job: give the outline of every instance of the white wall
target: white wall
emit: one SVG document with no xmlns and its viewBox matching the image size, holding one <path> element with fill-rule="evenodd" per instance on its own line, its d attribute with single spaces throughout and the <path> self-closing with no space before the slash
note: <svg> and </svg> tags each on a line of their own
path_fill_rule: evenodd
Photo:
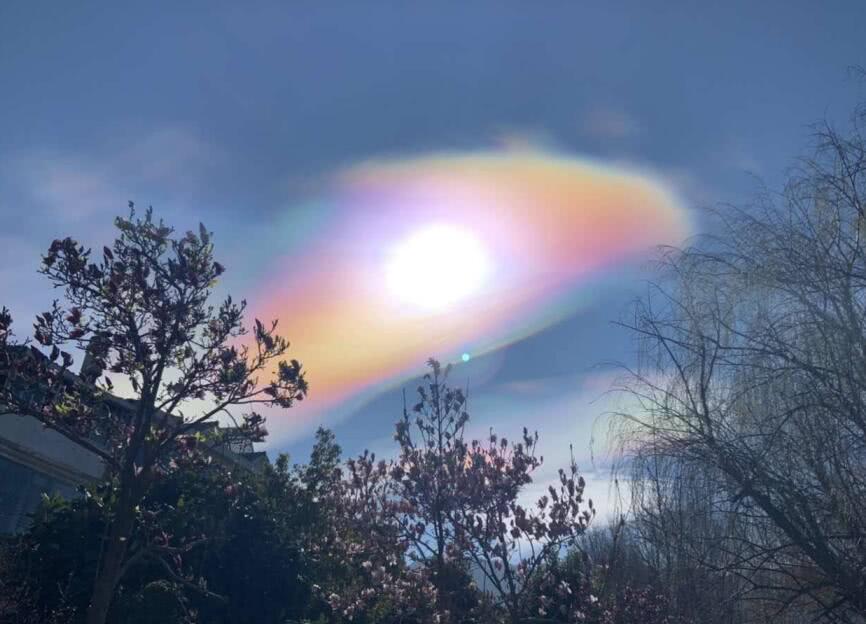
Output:
<svg viewBox="0 0 866 624">
<path fill-rule="evenodd" d="M 9 414 L 0 416 L 0 456 L 4 456 L 13 461 L 27 465 L 44 472 L 57 472 L 62 474 L 51 475 L 63 478 L 63 474 L 68 474 L 68 480 L 78 482 L 100 477 L 103 472 L 103 464 L 99 458 L 56 432 L 45 428 L 36 420 L 30 417 Z"/>
</svg>

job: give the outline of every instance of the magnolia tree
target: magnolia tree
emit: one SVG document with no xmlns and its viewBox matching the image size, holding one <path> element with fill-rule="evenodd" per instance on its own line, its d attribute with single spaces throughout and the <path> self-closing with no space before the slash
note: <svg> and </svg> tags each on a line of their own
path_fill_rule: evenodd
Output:
<svg viewBox="0 0 866 624">
<path fill-rule="evenodd" d="M 469 419 L 464 392 L 446 385 L 447 368 L 443 371 L 437 361 L 429 361 L 431 371 L 418 391 L 419 401 L 398 423 L 395 437 L 401 450 L 390 471 L 401 505 L 396 508 L 396 522 L 410 547 L 410 555 L 428 570 L 440 591 L 446 588 L 441 574 L 471 568 L 483 577 L 511 622 L 520 622 L 528 614 L 526 596 L 551 569 L 547 564 L 584 532 L 594 514 L 591 500 L 583 507 L 584 482 L 572 457 L 568 470 L 559 470 L 558 482 L 530 508 L 521 502 L 521 496 L 543 461 L 535 452 L 538 436 L 524 429 L 522 440 L 513 443 L 492 433 L 485 441 L 464 439 L 464 428 Z M 441 612 L 450 603 L 445 600 L 440 608 Z"/>
<path fill-rule="evenodd" d="M 98 257 L 70 238 L 52 242 L 39 271 L 66 296 L 36 318 L 34 338 L 40 349 L 28 340 L 17 344 L 11 330 L 12 319 L 5 307 L 0 317 L 0 404 L 4 414 L 30 416 L 102 459 L 112 487 L 105 499 L 110 517 L 87 615 L 87 624 L 103 624 L 107 617 L 115 589 L 129 561 L 128 542 L 138 523 L 146 522 L 138 507 L 157 478 L 179 466 L 173 456 L 195 452 L 197 426 L 221 416 L 233 417 L 233 408 L 245 411 L 236 421 L 238 434 L 258 442 L 265 437 L 264 418 L 253 410 L 259 405 L 287 408 L 304 397 L 308 387 L 299 362 L 284 360 L 289 344 L 276 333 L 276 322 L 266 325 L 257 320 L 250 336 L 243 324 L 246 303 L 227 298 L 216 306 L 208 304 L 214 285 L 225 269 L 214 260 L 211 236 L 204 226 L 179 238 L 148 209 L 143 218 L 137 217 L 131 202 L 129 219 L 117 218 L 118 239 Z M 95 379 L 104 369 L 127 378 L 134 393 L 129 410 L 119 411 L 109 378 Z M 81 378 L 70 373 L 73 362 L 68 347 L 89 351 L 88 367 Z M 192 412 L 191 400 L 208 406 Z"/>
<path fill-rule="evenodd" d="M 320 500 L 321 507 L 329 508 L 327 533 L 310 546 L 320 564 L 331 570 L 328 584 L 317 588 L 323 600 L 329 604 L 333 620 L 423 622 L 524 621 L 540 617 L 539 606 L 556 600 L 557 612 L 565 605 L 565 622 L 579 622 L 594 605 L 586 587 L 555 577 L 557 558 L 583 534 L 594 513 L 590 500 L 583 504 L 584 483 L 574 462 L 559 472 L 558 482 L 529 509 L 520 499 L 542 461 L 535 451 L 538 436 L 525 431 L 522 440 L 513 444 L 492 434 L 485 441 L 466 440 L 464 430 L 469 419 L 465 392 L 446 385 L 448 370 L 430 359 L 430 370 L 418 390 L 419 402 L 405 411 L 394 432 L 400 450 L 392 461 L 384 461 L 367 452 L 345 463 Z M 488 591 L 480 591 L 472 577 L 484 577 Z M 564 603 L 559 594 L 565 592 L 571 597 Z"/>
<path fill-rule="evenodd" d="M 532 482 L 532 473 L 542 465 L 542 458 L 535 454 L 538 436 L 524 429 L 522 439 L 515 443 L 491 433 L 485 442 L 474 440 L 470 443 L 463 475 L 463 505 L 453 514 L 457 549 L 466 553 L 499 598 L 512 623 L 524 621 L 530 603 L 526 600 L 531 588 L 541 585 L 549 570 L 548 564 L 569 547 L 584 533 L 595 513 L 591 500 L 584 501 L 585 480 L 579 475 L 573 456 L 567 469 L 558 469 L 558 483 L 548 486 L 548 494 L 541 496 L 532 507 L 520 502 L 521 491 Z M 565 588 L 570 594 L 578 588 Z M 580 620 L 579 609 L 573 613 Z"/>
<path fill-rule="evenodd" d="M 443 616 L 437 609 L 437 592 L 425 568 L 410 566 L 407 556 L 408 542 L 401 537 L 401 527 L 397 519 L 403 504 L 395 495 L 394 484 L 389 475 L 389 465 L 384 461 L 376 461 L 375 455 L 366 451 L 356 458 L 348 460 L 319 500 L 320 505 L 327 508 L 329 521 L 323 532 L 310 545 L 310 551 L 320 567 L 323 584 L 312 587 L 330 608 L 331 621 L 378 621 L 377 617 L 398 616 L 400 622 L 440 622 Z"/>
<path fill-rule="evenodd" d="M 405 405 L 402 419 L 396 425 L 395 438 L 400 448 L 390 472 L 401 505 L 395 515 L 401 537 L 409 546 L 409 555 L 413 562 L 429 571 L 431 580 L 438 589 L 439 607 L 444 618 L 448 612 L 471 610 L 477 601 L 473 599 L 467 557 L 456 549 L 453 519 L 465 494 L 460 476 L 464 469 L 468 450 L 464 440 L 464 428 L 469 419 L 464 391 L 446 386 L 445 382 L 450 368 L 443 369 L 436 360 L 429 360 L 430 372 L 424 376 L 422 385 L 417 388 L 419 400 L 410 410 Z"/>
</svg>

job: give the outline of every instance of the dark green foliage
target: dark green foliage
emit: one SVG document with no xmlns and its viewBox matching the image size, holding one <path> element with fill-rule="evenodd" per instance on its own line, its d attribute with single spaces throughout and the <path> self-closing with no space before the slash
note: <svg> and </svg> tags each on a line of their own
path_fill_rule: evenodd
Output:
<svg viewBox="0 0 866 624">
<path fill-rule="evenodd" d="M 329 473 L 339 455 L 339 447 L 327 444 L 330 435 L 321 431 L 314 462 L 290 471 L 285 455 L 259 475 L 234 475 L 216 467 L 203 471 L 177 471 L 155 485 L 138 510 L 150 521 L 139 525 L 130 542 L 131 562 L 120 581 L 109 617 L 109 622 L 145 624 L 192 621 L 220 624 L 280 623 L 316 614 L 317 602 L 311 592 L 311 572 L 317 569 L 315 563 L 305 558 L 306 547 L 324 522 L 312 493 L 328 486 L 319 476 Z M 106 532 L 106 489 L 75 501 L 47 498 L 29 532 L 8 545 L 3 556 L 4 578 L 17 578 L 16 586 L 6 585 L 0 589 L 1 598 L 31 619 L 8 620 L 23 624 L 52 621 L 52 613 L 62 614 L 57 621 L 74 623 L 84 621 L 101 544 Z M 163 544 L 176 558 L 170 568 L 148 553 L 154 544 Z M 310 490 L 304 485 L 303 478 L 317 477 Z"/>
<path fill-rule="evenodd" d="M 59 498 L 45 498 L 29 533 L 19 540 L 9 540 L 3 553 L 3 584 L 0 588 L 0 604 L 7 605 L 5 616 L 0 622 L 7 623 L 34 624 L 38 622 L 81 621 L 75 619 L 75 613 L 87 604 L 92 588 L 101 538 L 105 527 L 101 511 L 91 498 L 71 503 Z"/>
</svg>

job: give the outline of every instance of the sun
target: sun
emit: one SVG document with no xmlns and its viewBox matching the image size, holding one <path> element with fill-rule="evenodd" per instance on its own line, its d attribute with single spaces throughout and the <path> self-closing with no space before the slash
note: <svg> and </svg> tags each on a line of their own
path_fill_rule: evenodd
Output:
<svg viewBox="0 0 866 624">
<path fill-rule="evenodd" d="M 480 240 L 470 232 L 457 226 L 445 224 L 433 224 L 414 231 L 392 247 L 386 259 L 385 276 L 388 291 L 399 302 L 425 312 L 440 312 L 448 310 L 458 303 L 479 292 L 489 277 L 490 265 L 488 254 Z"/>
</svg>

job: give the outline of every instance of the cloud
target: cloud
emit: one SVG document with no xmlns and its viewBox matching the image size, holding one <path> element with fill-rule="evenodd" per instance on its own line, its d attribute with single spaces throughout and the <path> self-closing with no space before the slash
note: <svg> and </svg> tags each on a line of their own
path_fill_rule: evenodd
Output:
<svg viewBox="0 0 866 624">
<path fill-rule="evenodd" d="M 431 154 L 414 158 L 363 162 L 339 174 L 322 202 L 330 222 L 296 249 L 297 230 L 288 229 L 285 245 L 274 239 L 272 268 L 262 275 L 253 307 L 257 317 L 283 319 L 291 334 L 294 355 L 312 372 L 310 400 L 284 416 L 273 415 L 270 422 L 278 443 L 288 441 L 312 421 L 321 421 L 322 413 L 406 377 L 431 352 L 444 361 L 487 353 L 527 337 L 564 318 L 591 298 L 590 280 L 606 270 L 640 256 L 656 244 L 678 242 L 691 228 L 684 208 L 667 186 L 645 173 L 555 152 L 525 149 Z M 459 304 L 431 310 L 420 301 L 405 300 L 406 291 L 388 287 L 389 249 L 400 249 L 430 227 L 471 235 L 488 260 L 490 276 Z M 425 289 L 461 280 L 460 268 L 441 281 L 436 271 L 447 270 L 460 238 L 455 236 L 453 245 L 445 243 L 403 269 L 420 279 L 431 270 L 436 278 L 420 282 Z M 292 270 L 302 258 L 304 270 Z"/>
<path fill-rule="evenodd" d="M 111 224 L 104 218 L 124 211 L 127 200 L 140 198 L 146 202 L 154 193 L 167 197 L 189 193 L 202 184 L 206 173 L 223 162 L 224 158 L 220 151 L 181 128 L 162 128 L 147 133 L 125 144 L 114 144 L 84 152 L 80 152 L 43 148 L 6 156 L 3 160 L 2 184 L 5 196 L 14 196 L 18 213 L 25 217 L 29 215 L 63 224 L 90 222 L 100 218 L 102 224 Z"/>
<path fill-rule="evenodd" d="M 584 114 L 580 121 L 580 129 L 583 134 L 595 138 L 605 140 L 623 140 L 633 138 L 641 134 L 643 130 L 640 124 L 635 118 L 620 110 L 607 108 L 594 108 Z"/>
<path fill-rule="evenodd" d="M 528 503 L 545 493 L 548 486 L 557 482 L 557 469 L 567 467 L 573 452 L 581 473 L 587 481 L 587 497 L 592 498 L 601 517 L 609 516 L 618 506 L 617 493 L 611 478 L 610 468 L 616 457 L 610 434 L 610 415 L 629 407 L 631 399 L 623 394 L 611 392 L 620 373 L 612 371 L 532 379 L 495 385 L 473 398 L 470 407 L 472 415 L 470 437 L 486 436 L 491 427 L 501 436 L 516 440 L 524 425 L 539 432 L 537 452 L 544 457 L 544 464 L 533 476 L 533 484 L 523 493 L 522 500 Z"/>
<path fill-rule="evenodd" d="M 126 211 L 128 199 L 142 199 L 145 206 L 150 199 L 171 222 L 180 217 L 187 203 L 184 199 L 207 185 L 205 181 L 209 174 L 226 161 L 221 151 L 182 128 L 169 127 L 151 130 L 124 141 L 118 140 L 86 150 L 64 150 L 48 147 L 38 147 L 22 152 L 0 154 L 0 200 L 4 217 L 0 243 L 0 293 L 4 294 L 2 304 L 10 307 L 16 319 L 17 331 L 26 333 L 30 318 L 56 295 L 45 280 L 36 275 L 40 257 L 53 238 L 72 236 L 87 245 L 102 245 L 113 237 L 113 217 Z"/>
<path fill-rule="evenodd" d="M 33 154 L 16 159 L 11 169 L 16 173 L 25 202 L 63 222 L 77 221 L 102 211 L 108 206 L 122 205 L 122 197 L 114 185 L 110 171 L 99 164 L 72 157 L 44 154 Z"/>
<path fill-rule="evenodd" d="M 539 433 L 537 453 L 545 458 L 542 465 L 532 476 L 534 481 L 521 493 L 521 503 L 531 505 L 547 491 L 548 486 L 558 484 L 558 469 L 567 467 L 573 453 L 580 472 L 587 482 L 585 497 L 593 500 L 599 524 L 611 518 L 616 511 L 623 508 L 622 494 L 611 477 L 611 468 L 616 457 L 610 434 L 611 414 L 626 409 L 632 400 L 624 394 L 612 392 L 620 372 L 608 371 L 537 378 L 489 385 L 479 392 L 470 392 L 469 410 L 471 419 L 466 431 L 466 439 L 486 439 L 491 429 L 500 437 L 515 441 L 520 439 L 523 427 Z M 377 457 L 391 458 L 396 452 L 396 445 L 389 436 L 371 441 L 371 450 L 377 451 Z"/>
<path fill-rule="evenodd" d="M 534 481 L 522 491 L 521 502 L 530 505 L 552 485 L 558 482 L 558 468 L 567 468 L 573 451 L 581 474 L 587 482 L 586 497 L 592 498 L 601 523 L 621 506 L 610 472 L 615 451 L 609 443 L 610 414 L 628 407 L 630 400 L 626 395 L 611 392 L 620 372 L 608 371 L 535 378 L 499 383 L 482 384 L 480 388 L 474 383 L 470 386 L 468 408 L 471 418 L 465 433 L 467 439 L 486 439 L 492 429 L 500 438 L 504 437 L 511 441 L 519 441 L 524 426 L 539 433 L 537 453 L 545 458 L 543 464 L 532 476 Z M 393 459 L 399 451 L 389 428 L 388 433 L 365 438 L 363 445 L 382 459 Z M 454 378 L 450 383 L 460 383 Z"/>
<path fill-rule="evenodd" d="M 508 433 L 515 435 L 523 425 L 539 429 L 544 455 L 556 461 L 568 460 L 570 444 L 574 447 L 575 456 L 581 464 L 603 467 L 610 465 L 611 456 L 607 441 L 607 415 L 621 408 L 625 397 L 610 392 L 618 375 L 611 372 L 600 372 L 533 379 L 494 385 L 472 399 L 473 429 L 478 435 L 491 426 L 499 430 L 512 429 Z"/>
<path fill-rule="evenodd" d="M 729 139 L 716 153 L 714 160 L 718 162 L 721 166 L 735 170 L 739 173 L 743 173 L 760 176 L 766 173 L 765 168 L 760 159 L 755 153 L 754 147 L 750 146 L 748 142 L 743 140 Z"/>
<path fill-rule="evenodd" d="M 12 306 L 17 302 L 11 301 L 7 297 L 17 297 L 25 293 L 33 293 L 36 274 L 41 254 L 46 250 L 31 240 L 24 240 L 19 237 L 0 233 L 0 293 L 5 294 L 0 305 Z M 43 288 L 44 294 L 50 294 L 51 288 Z M 20 316 L 16 314 L 16 320 L 21 320 Z"/>
</svg>

